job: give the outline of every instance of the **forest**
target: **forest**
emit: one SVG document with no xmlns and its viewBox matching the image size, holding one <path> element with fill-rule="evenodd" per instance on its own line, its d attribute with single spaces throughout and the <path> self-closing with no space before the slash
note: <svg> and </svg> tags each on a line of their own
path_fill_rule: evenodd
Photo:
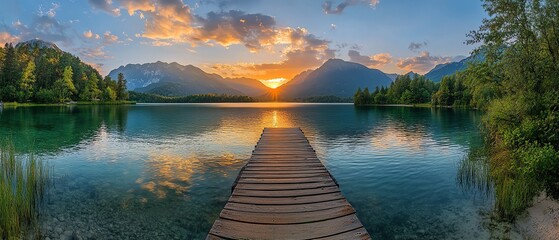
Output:
<svg viewBox="0 0 559 240">
<path fill-rule="evenodd" d="M 356 91 L 355 98 L 355 105 L 381 103 L 422 103 L 429 102 L 434 106 L 465 106 L 477 109 L 483 112 L 482 129 L 486 138 L 486 143 L 484 148 L 470 154 L 461 164 L 460 169 L 459 182 L 468 182 L 481 188 L 486 188 L 495 193 L 495 209 L 499 216 L 512 220 L 531 205 L 534 198 L 543 193 L 555 199 L 559 199 L 559 65 L 559 1 L 521 1 L 487 0 L 482 4 L 489 16 L 483 23 L 479 29 L 468 34 L 468 44 L 480 44 L 473 54 L 484 54 L 484 60 L 471 63 L 467 69 L 454 75 L 444 77 L 440 84 L 423 82 L 423 90 L 416 84 L 422 82 L 421 77 L 411 80 L 404 76 L 398 78 L 388 89 L 380 88 L 369 94 L 368 89 Z M 417 91 L 424 93 L 418 96 Z"/>
<path fill-rule="evenodd" d="M 408 75 L 401 75 L 396 78 L 389 87 L 377 87 L 372 93 L 367 87 L 364 90 L 358 89 L 354 96 L 354 102 L 356 105 L 373 104 L 410 104 L 425 103 L 430 101 L 432 95 L 438 87 L 438 85 L 427 79 L 423 76 L 415 75 L 413 78 Z"/>
<path fill-rule="evenodd" d="M 41 103 L 61 103 L 73 101 L 106 102 L 128 100 L 128 92 L 126 88 L 126 81 L 123 75 L 119 74 L 118 79 L 114 80 L 107 76 L 103 78 L 96 69 L 84 63 L 78 58 L 53 46 L 45 47 L 45 42 L 35 40 L 30 43 L 21 43 L 15 46 L 7 43 L 4 47 L 0 47 L 0 100 L 4 102 L 15 102 L 24 103 L 28 102 Z"/>
<path fill-rule="evenodd" d="M 129 99 L 141 103 L 207 103 L 230 102 L 255 102 L 255 100 L 250 97 L 246 96 L 241 96 L 221 94 L 199 94 L 184 96 L 164 96 L 155 94 L 135 92 L 136 91 L 129 91 Z"/>
</svg>

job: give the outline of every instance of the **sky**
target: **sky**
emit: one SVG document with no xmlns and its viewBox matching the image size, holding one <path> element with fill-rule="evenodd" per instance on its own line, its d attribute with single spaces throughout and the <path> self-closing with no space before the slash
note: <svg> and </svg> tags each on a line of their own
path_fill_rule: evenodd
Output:
<svg viewBox="0 0 559 240">
<path fill-rule="evenodd" d="M 43 40 L 53 42 L 63 50 L 71 53 L 99 69 L 102 74 L 107 74 L 111 70 L 130 63 L 175 62 L 185 65 L 191 64 L 211 73 L 216 73 L 226 77 L 247 77 L 262 80 L 274 79 L 270 83 L 278 84 L 305 70 L 317 68 L 325 61 L 331 58 L 338 58 L 359 63 L 389 73 L 405 73 L 412 71 L 424 74 L 437 64 L 463 59 L 477 46 L 465 45 L 468 31 L 477 30 L 486 15 L 479 0 L 275 0 L 61 0 L 57 1 L 33 0 L 3 0 L 0 4 L 0 43 L 24 41 L 37 38 Z"/>
</svg>

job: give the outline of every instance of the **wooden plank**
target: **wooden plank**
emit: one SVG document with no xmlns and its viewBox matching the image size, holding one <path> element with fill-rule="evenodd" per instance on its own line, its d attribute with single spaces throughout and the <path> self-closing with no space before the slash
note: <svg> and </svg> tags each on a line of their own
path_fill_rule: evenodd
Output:
<svg viewBox="0 0 559 240">
<path fill-rule="evenodd" d="M 279 163 L 275 162 L 261 163 L 253 163 L 249 162 L 247 165 L 247 167 L 298 167 L 302 168 L 311 167 L 320 167 L 324 166 L 319 162 L 311 163 Z"/>
<path fill-rule="evenodd" d="M 346 206 L 350 206 L 346 199 L 340 199 L 338 200 L 330 201 L 318 203 L 305 204 L 291 205 L 257 205 L 240 203 L 228 202 L 223 208 L 238 211 L 251 212 L 274 213 L 289 213 L 308 212 L 319 211 L 334 208 Z"/>
<path fill-rule="evenodd" d="M 303 160 L 307 159 L 320 160 L 315 156 L 293 156 L 275 155 L 259 155 L 257 156 L 253 156 L 249 159 L 258 160 L 266 160 L 270 159 L 271 160 L 275 159 L 282 160 Z"/>
<path fill-rule="evenodd" d="M 318 188 L 330 186 L 336 186 L 336 183 L 332 180 L 327 180 L 327 181 L 307 183 L 289 184 L 265 184 L 243 183 L 241 182 L 236 185 L 236 188 L 242 189 L 253 190 L 271 190 L 269 191 L 278 190 L 292 190 L 305 189 Z"/>
<path fill-rule="evenodd" d="M 301 224 L 282 225 L 262 224 L 257 224 L 240 222 L 223 219 L 219 219 L 214 223 L 214 227 L 210 230 L 210 233 L 217 236 L 236 239 L 304 239 L 326 237 L 349 231 L 360 228 L 362 227 L 361 223 L 354 214 L 324 221 Z"/>
<path fill-rule="evenodd" d="M 308 212 L 286 213 L 279 213 L 271 214 L 263 212 L 258 213 L 252 212 L 244 212 L 226 209 L 221 212 L 220 218 L 249 223 L 266 224 L 297 224 L 323 221 L 341 217 L 356 213 L 350 205 L 340 207 L 332 208 L 318 211 Z"/>
<path fill-rule="evenodd" d="M 275 171 L 273 170 L 280 171 L 296 171 L 301 170 L 299 171 L 306 170 L 323 170 L 326 168 L 322 166 L 323 167 L 308 167 L 303 169 L 299 167 L 247 167 L 246 166 L 245 171 Z"/>
<path fill-rule="evenodd" d="M 344 199 L 343 195 L 339 192 L 331 193 L 319 195 L 306 196 L 296 197 L 276 197 L 272 198 L 264 197 L 257 197 L 239 196 L 233 195 L 229 198 L 229 202 L 242 203 L 260 205 L 287 205 L 298 204 L 317 203 L 330 201 L 335 200 Z"/>
<path fill-rule="evenodd" d="M 247 178 L 262 178 L 266 179 L 277 178 L 303 178 L 322 177 L 329 177 L 329 173 L 325 172 L 311 173 L 301 173 L 287 174 L 283 173 L 273 174 L 264 174 L 257 172 L 259 173 L 243 173 L 242 177 Z"/>
<path fill-rule="evenodd" d="M 293 197 L 308 196 L 340 192 L 339 188 L 335 186 L 326 186 L 328 187 L 316 188 L 312 189 L 290 190 L 266 191 L 257 190 L 235 189 L 232 194 L 235 195 L 240 196 L 263 197 Z"/>
<path fill-rule="evenodd" d="M 303 170 L 291 171 L 274 171 L 276 170 L 268 171 L 248 171 L 246 170 L 242 173 L 245 174 L 267 174 L 271 175 L 288 174 L 298 174 L 317 173 L 329 173 L 326 169 L 318 170 L 309 170 L 301 169 Z"/>
<path fill-rule="evenodd" d="M 328 177 L 323 177 L 301 178 L 287 178 L 283 179 L 271 178 L 262 179 L 264 178 L 246 178 L 241 176 L 241 177 L 238 182 L 239 183 L 265 184 L 296 184 L 307 183 L 322 182 L 327 181 L 331 179 L 328 175 Z"/>
</svg>

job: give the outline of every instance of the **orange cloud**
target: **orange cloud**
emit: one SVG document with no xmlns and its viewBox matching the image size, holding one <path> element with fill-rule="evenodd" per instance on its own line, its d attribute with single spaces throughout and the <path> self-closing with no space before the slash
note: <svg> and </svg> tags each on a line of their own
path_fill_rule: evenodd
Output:
<svg viewBox="0 0 559 240">
<path fill-rule="evenodd" d="M 392 56 L 388 53 L 381 53 L 371 56 L 367 56 L 361 55 L 358 51 L 354 50 L 349 50 L 348 53 L 349 58 L 350 56 L 350 61 L 359 63 L 365 65 L 369 67 L 373 67 L 377 68 L 385 65 L 391 62 L 392 62 Z"/>
<path fill-rule="evenodd" d="M 112 32 L 108 31 L 103 34 L 104 39 L 104 43 L 106 44 L 110 44 L 117 43 L 119 38 L 117 38 L 119 37 L 110 33 Z"/>
<path fill-rule="evenodd" d="M 411 57 L 407 58 L 399 59 L 398 63 L 396 64 L 398 68 L 408 71 L 416 72 L 422 74 L 427 72 L 432 69 L 435 65 L 449 62 L 453 59 L 449 57 L 431 56 L 429 52 L 423 50 L 419 56 Z"/>
<path fill-rule="evenodd" d="M 328 48 L 329 41 L 318 38 L 303 28 L 285 28 L 277 31 L 274 41 L 278 44 L 285 44 L 286 46 L 282 54 L 284 60 L 274 63 L 249 63 L 227 64 L 218 64 L 211 66 L 214 71 L 230 77 L 240 77 L 244 76 L 262 80 L 282 78 L 290 79 L 299 73 L 306 70 L 320 66 L 325 60 L 335 57 L 335 50 Z"/>
<path fill-rule="evenodd" d="M 155 4 L 150 0 L 119 0 L 120 4 L 127 10 L 130 16 L 135 15 L 133 14 L 137 11 L 151 12 L 155 11 Z"/>
<path fill-rule="evenodd" d="M 90 30 L 85 32 L 84 31 L 83 36 L 86 38 L 90 39 L 93 38 L 98 39 L 101 37 L 97 34 L 95 34 Z"/>
<path fill-rule="evenodd" d="M 0 43 L 2 48 L 6 43 L 15 43 L 19 41 L 19 37 L 12 35 L 8 32 L 0 32 Z"/>
</svg>

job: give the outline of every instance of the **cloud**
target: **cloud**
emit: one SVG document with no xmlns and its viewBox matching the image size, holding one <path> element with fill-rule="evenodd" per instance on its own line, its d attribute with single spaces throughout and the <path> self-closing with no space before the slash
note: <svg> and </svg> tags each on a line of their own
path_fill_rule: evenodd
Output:
<svg viewBox="0 0 559 240">
<path fill-rule="evenodd" d="M 136 11 L 153 12 L 155 11 L 155 4 L 150 0 L 118 0 L 118 1 L 121 5 L 123 8 L 127 9 L 128 12 L 131 17 Z"/>
<path fill-rule="evenodd" d="M 13 44 L 18 42 L 19 41 L 19 37 L 13 35 L 8 32 L 0 32 L 0 47 L 2 47 L 7 43 L 11 43 Z"/>
<path fill-rule="evenodd" d="M 337 28 L 338 27 L 334 24 L 330 24 L 331 31 L 332 30 L 336 30 Z"/>
<path fill-rule="evenodd" d="M 185 42 L 193 32 L 193 27 L 191 26 L 193 18 L 189 7 L 180 0 L 166 0 L 157 2 L 158 4 L 156 8 L 141 12 L 146 17 L 144 33 L 140 36 L 156 40 L 172 40 L 178 42 Z"/>
<path fill-rule="evenodd" d="M 412 41 L 408 47 L 409 50 L 412 51 L 417 51 L 427 46 L 428 44 L 428 43 L 424 41 L 425 42 L 418 42 L 420 43 L 413 42 Z"/>
<path fill-rule="evenodd" d="M 81 56 L 94 61 L 99 61 L 111 58 L 104 50 L 104 46 L 100 46 L 92 48 L 88 47 L 79 48 L 75 50 L 81 55 L 79 56 Z"/>
<path fill-rule="evenodd" d="M 354 50 L 349 50 L 348 53 L 349 58 L 350 56 L 350 61 L 359 63 L 365 65 L 369 67 L 380 67 L 392 62 L 392 56 L 388 53 L 381 53 L 371 56 L 367 56 L 361 55 L 358 51 Z"/>
<path fill-rule="evenodd" d="M 93 39 L 98 39 L 100 38 L 99 34 L 95 34 L 90 30 L 89 30 L 85 32 L 84 31 L 83 36 L 86 38 L 90 39 L 95 38 Z"/>
<path fill-rule="evenodd" d="M 400 59 L 396 64 L 398 68 L 408 71 L 412 71 L 420 73 L 425 73 L 432 69 L 435 65 L 449 62 L 453 58 L 449 57 L 431 56 L 429 52 L 424 51 L 418 56 Z"/>
<path fill-rule="evenodd" d="M 119 40 L 118 36 L 111 34 L 111 32 L 110 31 L 106 31 L 103 35 L 103 42 L 108 45 L 109 44 L 113 44 L 119 42 L 118 40 Z"/>
<path fill-rule="evenodd" d="M 273 46 L 276 33 L 274 28 L 276 24 L 274 18 L 261 14 L 247 14 L 241 11 L 233 10 L 225 12 L 209 12 L 206 17 L 198 16 L 191 13 L 190 8 L 182 3 L 181 1 L 169 0 L 165 5 L 157 4 L 157 11 L 151 12 L 143 12 L 142 14 L 146 19 L 144 33 L 140 36 L 154 40 L 164 40 L 182 43 L 188 43 L 194 46 L 201 44 L 205 44 L 209 45 L 216 44 L 227 47 L 236 44 L 242 44 L 252 51 L 256 51 L 264 46 Z"/>
<path fill-rule="evenodd" d="M 332 1 L 326 1 L 322 4 L 322 8 L 325 14 L 341 14 L 344 10 L 346 7 L 356 5 L 368 5 L 372 7 L 374 7 L 379 4 L 379 0 L 343 0 L 342 2 L 338 4 L 334 9 Z"/>
<path fill-rule="evenodd" d="M 208 4 L 213 4 L 217 5 L 220 9 L 225 9 L 231 7 L 237 7 L 242 8 L 253 5 L 254 4 L 260 1 L 258 0 L 203 0 L 205 1 L 201 1 L 201 3 Z"/>
<path fill-rule="evenodd" d="M 193 33 L 190 39 L 196 42 L 215 42 L 223 46 L 228 46 L 234 44 L 243 44 L 252 51 L 256 51 L 262 47 L 273 45 L 276 34 L 275 27 L 276 23 L 274 18 L 263 14 L 247 14 L 241 11 L 233 10 L 226 12 L 209 12 L 206 18 L 196 16 L 196 22 L 201 26 L 193 28 Z"/>
<path fill-rule="evenodd" d="M 89 3 L 94 7 L 115 16 L 120 16 L 120 9 L 118 8 L 113 8 L 112 4 L 113 4 L 112 0 L 88 0 Z"/>
<path fill-rule="evenodd" d="M 38 38 L 39 39 L 52 42 L 61 42 L 67 45 L 71 45 L 71 40 L 67 32 L 69 27 L 59 22 L 55 17 L 56 14 L 43 14 L 39 13 L 39 14 L 35 16 L 30 25 L 26 25 L 19 21 L 16 21 L 12 26 L 19 34 L 20 39 L 25 40 Z"/>
<path fill-rule="evenodd" d="M 335 57 L 335 50 L 329 48 L 329 41 L 321 39 L 310 33 L 304 28 L 286 28 L 278 31 L 277 42 L 287 44 L 287 46 L 284 50 L 282 56 L 284 60 L 274 63 L 265 63 L 261 64 L 251 63 L 229 64 L 218 64 L 211 66 L 212 69 L 230 77 L 236 77 L 247 76 L 259 79 L 290 78 L 303 71 L 312 68 L 318 67 L 327 59 Z"/>
<path fill-rule="evenodd" d="M 172 44 L 173 43 L 162 41 L 157 40 L 152 42 L 151 41 L 152 46 L 162 47 L 167 46 L 171 46 Z"/>
<path fill-rule="evenodd" d="M 53 18 L 56 16 L 56 8 L 57 10 L 59 8 L 59 4 L 55 3 L 52 3 L 51 8 L 50 8 L 46 10 L 43 9 L 43 6 L 40 6 L 39 9 L 38 15 L 41 16 L 47 16 Z"/>
</svg>

